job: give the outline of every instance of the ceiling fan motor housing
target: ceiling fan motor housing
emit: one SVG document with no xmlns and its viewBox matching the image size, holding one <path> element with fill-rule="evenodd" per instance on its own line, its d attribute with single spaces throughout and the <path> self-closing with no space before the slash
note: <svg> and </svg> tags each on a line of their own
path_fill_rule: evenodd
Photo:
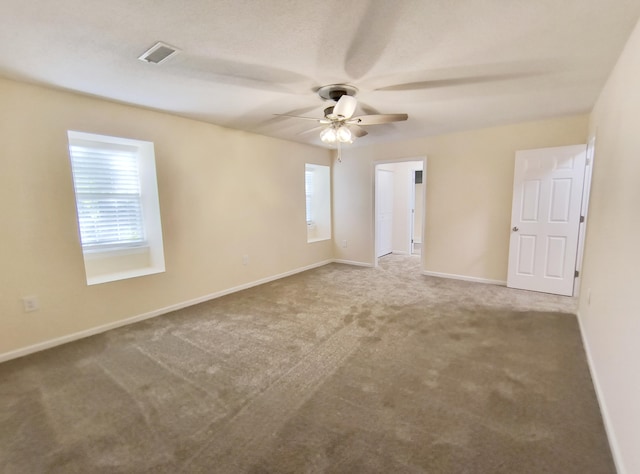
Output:
<svg viewBox="0 0 640 474">
<path fill-rule="evenodd" d="M 337 101 L 344 95 L 355 96 L 358 90 L 353 86 L 345 84 L 332 84 L 321 87 L 322 88 L 318 89 L 318 93 L 321 98 L 326 100 Z"/>
</svg>

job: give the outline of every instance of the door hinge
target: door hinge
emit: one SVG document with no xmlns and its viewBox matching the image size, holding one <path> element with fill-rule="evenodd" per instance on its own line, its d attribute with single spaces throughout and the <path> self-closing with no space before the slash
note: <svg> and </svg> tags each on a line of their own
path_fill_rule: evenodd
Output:
<svg viewBox="0 0 640 474">
<path fill-rule="evenodd" d="M 580 218 L 579 222 L 582 223 L 584 223 L 585 217 L 581 215 Z"/>
<path fill-rule="evenodd" d="M 574 278 L 578 278 L 579 276 L 579 272 L 577 269 L 574 274 Z"/>
</svg>

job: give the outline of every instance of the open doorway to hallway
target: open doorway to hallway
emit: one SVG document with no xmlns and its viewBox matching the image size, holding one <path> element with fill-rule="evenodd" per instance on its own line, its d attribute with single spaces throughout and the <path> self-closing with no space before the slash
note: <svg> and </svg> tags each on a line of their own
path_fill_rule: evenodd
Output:
<svg viewBox="0 0 640 474">
<path fill-rule="evenodd" d="M 421 255 L 422 249 L 424 212 L 423 203 L 424 194 L 423 171 L 422 167 L 412 170 L 410 189 L 411 196 L 409 203 L 412 208 L 411 225 L 411 254 L 416 255 Z"/>
<path fill-rule="evenodd" d="M 379 257 L 390 254 L 421 256 L 424 243 L 426 158 L 403 159 L 375 163 L 374 179 L 375 217 L 374 233 L 375 251 L 374 260 L 377 267 Z"/>
</svg>

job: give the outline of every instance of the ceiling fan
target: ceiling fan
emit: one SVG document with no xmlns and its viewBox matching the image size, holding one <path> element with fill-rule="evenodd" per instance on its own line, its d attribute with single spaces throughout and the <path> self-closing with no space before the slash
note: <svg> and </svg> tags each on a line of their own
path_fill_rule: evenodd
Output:
<svg viewBox="0 0 640 474">
<path fill-rule="evenodd" d="M 344 84 L 331 84 L 319 88 L 317 92 L 320 97 L 325 100 L 335 101 L 336 105 L 325 108 L 323 118 L 316 118 L 285 114 L 277 114 L 275 115 L 314 121 L 321 125 L 301 133 L 308 133 L 320 129 L 320 138 L 324 144 L 338 144 L 338 158 L 340 161 L 340 144 L 345 143 L 353 143 L 354 139 L 365 136 L 369 133 L 362 127 L 408 120 L 408 114 L 376 114 L 364 115 L 353 117 L 357 104 L 356 94 L 358 89 L 353 86 Z"/>
</svg>

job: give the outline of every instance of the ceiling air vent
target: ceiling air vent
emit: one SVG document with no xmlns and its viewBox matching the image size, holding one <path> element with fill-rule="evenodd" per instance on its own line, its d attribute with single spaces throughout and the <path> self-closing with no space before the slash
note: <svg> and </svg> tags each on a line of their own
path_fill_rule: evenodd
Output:
<svg viewBox="0 0 640 474">
<path fill-rule="evenodd" d="M 141 55 L 138 59 L 150 63 L 159 64 L 165 61 L 170 57 L 178 53 L 180 50 L 169 45 L 161 42 L 157 42 L 157 43 Z"/>
</svg>

